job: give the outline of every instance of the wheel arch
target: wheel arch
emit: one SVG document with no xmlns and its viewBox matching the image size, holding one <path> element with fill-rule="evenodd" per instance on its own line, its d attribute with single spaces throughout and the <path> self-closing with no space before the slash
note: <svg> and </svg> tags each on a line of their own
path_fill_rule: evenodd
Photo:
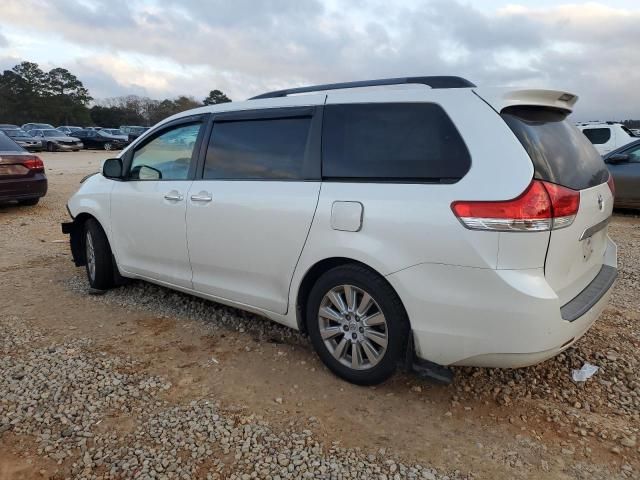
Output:
<svg viewBox="0 0 640 480">
<path fill-rule="evenodd" d="M 406 312 L 402 299 L 395 289 L 378 270 L 363 262 L 352 258 L 344 257 L 329 257 L 318 261 L 314 264 L 305 272 L 299 285 L 296 297 L 296 320 L 299 331 L 306 334 L 308 332 L 307 327 L 306 308 L 308 297 L 312 287 L 320 277 L 326 272 L 336 267 L 351 264 L 360 265 L 378 276 L 385 281 L 398 297 L 402 305 Z"/>
<path fill-rule="evenodd" d="M 99 220 L 92 214 L 85 212 L 80 212 L 73 220 L 72 225 L 69 231 L 70 239 L 70 245 L 74 262 L 76 266 L 84 266 L 86 263 L 83 234 L 84 230 L 84 224 L 90 219 L 94 220 L 104 229 Z"/>
</svg>

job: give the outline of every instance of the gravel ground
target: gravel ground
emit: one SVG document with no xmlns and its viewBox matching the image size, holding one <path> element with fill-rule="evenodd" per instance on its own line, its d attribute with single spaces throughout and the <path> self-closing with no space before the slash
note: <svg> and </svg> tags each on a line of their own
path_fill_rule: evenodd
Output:
<svg viewBox="0 0 640 480">
<path fill-rule="evenodd" d="M 3 394 L 0 403 L 0 431 L 35 436 L 37 443 L 37 453 L 60 463 L 71 458 L 71 476 L 84 479 L 153 478 L 163 479 L 222 478 L 247 480 L 252 478 L 273 479 L 305 478 L 454 479 L 472 478 L 457 472 L 446 475 L 418 464 L 406 465 L 380 451 L 376 454 L 343 448 L 336 444 L 326 447 L 316 440 L 311 429 L 274 431 L 267 422 L 251 414 L 222 410 L 220 403 L 205 399 L 195 400 L 186 405 L 171 406 L 163 397 L 163 392 L 173 387 L 165 379 L 141 373 L 135 360 L 91 351 L 91 340 L 83 339 L 47 346 L 46 336 L 14 316 L 0 320 L 0 336 L 2 343 L 0 390 Z M 130 432 L 99 426 L 124 417 L 136 417 L 135 426 Z"/>
</svg>

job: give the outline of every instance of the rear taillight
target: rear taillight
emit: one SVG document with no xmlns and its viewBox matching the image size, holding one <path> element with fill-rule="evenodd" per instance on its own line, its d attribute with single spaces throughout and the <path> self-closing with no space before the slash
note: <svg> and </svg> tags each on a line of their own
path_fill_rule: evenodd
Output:
<svg viewBox="0 0 640 480">
<path fill-rule="evenodd" d="M 611 196 L 615 198 L 615 183 L 612 175 L 610 173 L 608 178 L 607 183 L 612 194 L 613 195 Z"/>
<path fill-rule="evenodd" d="M 511 200 L 501 201 L 457 201 L 452 203 L 451 207 L 454 213 L 465 227 L 474 230 L 505 231 L 546 231 L 569 226 L 574 220 L 579 208 L 580 198 L 580 192 L 554 184 L 538 180 L 533 180 L 524 192 L 519 196 Z"/>
<path fill-rule="evenodd" d="M 43 172 L 44 170 L 44 165 L 41 159 L 37 156 L 33 156 L 29 157 L 20 163 L 30 170 L 32 170 L 38 172 Z"/>
</svg>

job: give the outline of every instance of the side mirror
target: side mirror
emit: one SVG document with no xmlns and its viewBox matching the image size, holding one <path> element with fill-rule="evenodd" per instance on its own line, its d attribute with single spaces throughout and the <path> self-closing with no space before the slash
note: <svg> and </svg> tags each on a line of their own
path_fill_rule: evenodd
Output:
<svg viewBox="0 0 640 480">
<path fill-rule="evenodd" d="M 121 158 L 112 158 L 107 160 L 103 163 L 102 173 L 105 178 L 114 179 L 121 179 L 123 176 L 123 166 Z"/>
<path fill-rule="evenodd" d="M 616 154 L 612 155 L 606 159 L 606 163 L 613 164 L 618 164 L 628 162 L 630 161 L 630 156 L 627 154 Z"/>
</svg>

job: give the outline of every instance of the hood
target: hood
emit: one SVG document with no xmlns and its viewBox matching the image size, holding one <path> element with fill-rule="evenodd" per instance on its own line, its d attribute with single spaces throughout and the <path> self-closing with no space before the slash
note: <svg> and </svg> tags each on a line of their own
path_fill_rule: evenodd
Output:
<svg viewBox="0 0 640 480">
<path fill-rule="evenodd" d="M 81 140 L 77 139 L 79 138 L 61 135 L 60 136 L 50 137 L 42 137 L 42 140 L 46 140 L 65 141 L 72 141 L 76 142 Z"/>
</svg>

